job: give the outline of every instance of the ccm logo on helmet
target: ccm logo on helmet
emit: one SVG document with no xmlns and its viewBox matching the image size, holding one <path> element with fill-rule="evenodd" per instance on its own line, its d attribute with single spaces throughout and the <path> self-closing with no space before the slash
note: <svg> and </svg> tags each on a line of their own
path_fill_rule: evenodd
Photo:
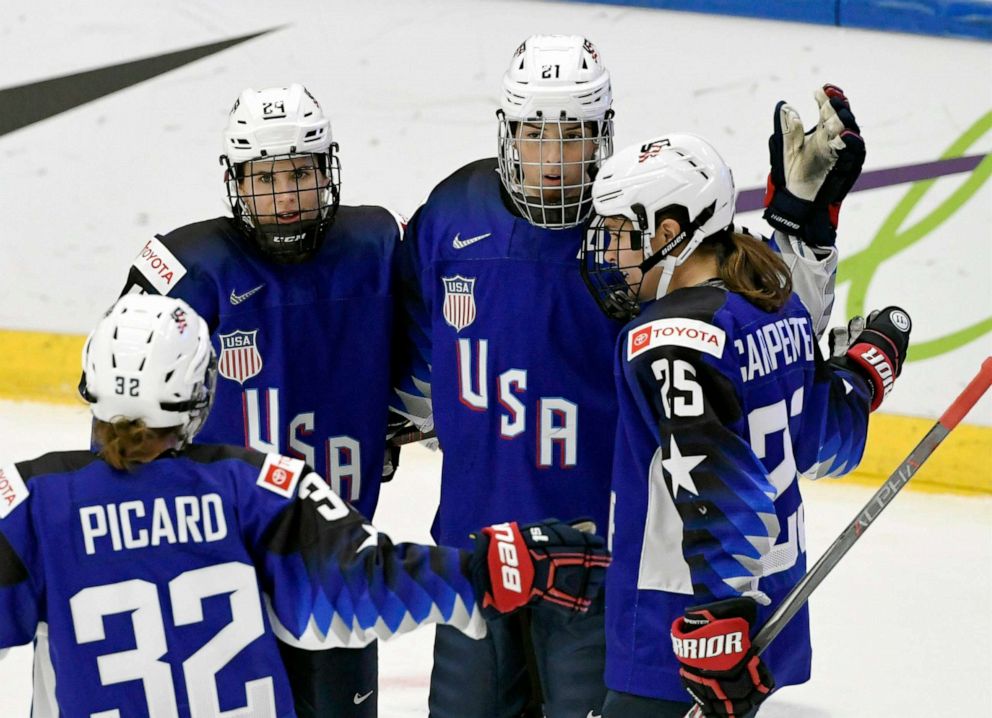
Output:
<svg viewBox="0 0 992 718">
<path fill-rule="evenodd" d="M 743 633 L 738 631 L 704 638 L 677 638 L 672 635 L 673 649 L 678 658 L 689 659 L 700 659 L 713 658 L 725 655 L 743 654 L 745 651 Z"/>
<path fill-rule="evenodd" d="M 514 541 L 514 531 L 508 523 L 492 525 L 492 539 L 497 542 L 497 554 L 501 565 L 500 576 L 504 589 L 522 594 L 522 582 L 519 567 L 519 557 L 517 547 Z"/>
</svg>

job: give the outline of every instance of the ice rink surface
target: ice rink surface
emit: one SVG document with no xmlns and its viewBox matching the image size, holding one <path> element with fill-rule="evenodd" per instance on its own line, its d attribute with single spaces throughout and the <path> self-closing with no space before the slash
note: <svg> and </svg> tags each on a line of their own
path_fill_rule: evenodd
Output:
<svg viewBox="0 0 992 718">
<path fill-rule="evenodd" d="M 992 609 L 992 498 L 935 494 L 905 490 L 817 591 L 811 600 L 814 655 L 813 681 L 803 686 L 788 688 L 768 700 L 760 718 L 932 718 L 938 716 L 984 717 L 992 715 Z M 375 523 L 395 540 L 426 541 L 438 496 L 440 456 L 417 446 L 405 448 L 396 480 L 384 486 Z M 87 409 L 0 401 L 0 456 L 3 462 L 24 460 L 52 450 L 84 448 L 89 433 Z M 380 715 L 384 718 L 425 717 L 433 631 L 428 627 L 381 646 Z M 873 490 L 849 485 L 805 482 L 809 563 L 819 556 L 871 496 Z M 14 649 L 0 663 L 0 717 L 28 716 L 31 697 L 31 648 Z"/>
</svg>

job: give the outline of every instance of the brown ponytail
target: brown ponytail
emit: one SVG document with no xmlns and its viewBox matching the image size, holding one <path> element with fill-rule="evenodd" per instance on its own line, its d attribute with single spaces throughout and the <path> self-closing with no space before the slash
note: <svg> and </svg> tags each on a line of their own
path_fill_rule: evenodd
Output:
<svg viewBox="0 0 992 718">
<path fill-rule="evenodd" d="M 96 442 L 100 445 L 99 456 L 113 468 L 121 470 L 130 470 L 136 466 L 150 462 L 174 444 L 170 439 L 179 437 L 180 427 L 148 428 L 142 420 L 119 419 L 113 422 L 95 421 L 93 431 Z"/>
<path fill-rule="evenodd" d="M 700 246 L 699 250 L 716 252 L 719 265 L 719 277 L 728 290 L 739 294 L 753 304 L 765 311 L 777 311 L 785 304 L 792 292 L 792 283 L 788 268 L 780 256 L 765 243 L 752 237 L 730 231 L 725 231 L 706 239 Z"/>
</svg>

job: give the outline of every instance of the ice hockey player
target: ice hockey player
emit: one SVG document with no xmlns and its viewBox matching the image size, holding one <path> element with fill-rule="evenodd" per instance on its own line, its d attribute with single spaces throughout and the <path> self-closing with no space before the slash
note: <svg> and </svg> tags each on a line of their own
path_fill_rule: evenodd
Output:
<svg viewBox="0 0 992 718">
<path fill-rule="evenodd" d="M 356 646 L 411 630 L 424 623 L 442 622 L 475 638 L 485 634 L 485 617 L 543 602 L 565 613 L 584 610 L 598 591 L 608 562 L 602 539 L 553 520 L 522 526 L 510 522 L 480 530 L 472 551 L 390 542 L 300 459 L 238 447 L 189 443 L 208 419 L 215 386 L 216 361 L 207 325 L 185 302 L 174 298 L 139 294 L 123 296 L 90 334 L 84 349 L 82 393 L 91 404 L 98 450 L 50 453 L 33 460 L 0 467 L 0 649 L 36 641 L 34 714 L 67 716 L 147 715 L 180 718 L 223 715 L 270 718 L 295 716 L 293 698 L 276 643 L 288 642 L 307 649 L 329 646 Z"/>
<path fill-rule="evenodd" d="M 807 681 L 811 669 L 808 612 L 799 613 L 760 659 L 750 647 L 752 629 L 761 624 L 806 571 L 803 507 L 797 475 L 825 476 L 851 471 L 862 458 L 869 412 L 877 408 L 900 372 L 909 341 L 910 317 L 892 306 L 850 325 L 864 328 L 835 347 L 836 356 L 825 362 L 819 351 L 813 319 L 792 289 L 788 267 L 765 243 L 733 231 L 735 192 L 731 171 L 711 144 L 691 134 L 668 134 L 625 148 L 603 164 L 593 189 L 596 214 L 581 261 L 594 297 L 608 315 L 631 318 L 620 334 L 614 361 L 619 413 L 611 499 L 614 562 L 607 578 L 607 695 L 603 718 L 681 718 L 696 702 L 707 716 L 751 717 L 773 688 Z M 816 186 L 826 183 L 830 170 L 807 167 L 802 173 Z M 671 631 L 672 643 L 658 639 Z"/>
<path fill-rule="evenodd" d="M 340 167 L 330 121 L 316 99 L 300 84 L 244 91 L 233 105 L 225 133 L 223 162 L 232 216 L 200 221 L 147 241 L 131 268 L 123 293 L 142 291 L 183 298 L 207 321 L 218 356 L 219 379 L 214 408 L 197 441 L 235 444 L 302 459 L 324 476 L 333 489 L 366 516 L 374 515 L 382 473 L 391 378 L 392 277 L 394 252 L 401 231 L 394 215 L 380 207 L 339 205 Z M 320 654 L 283 647 L 291 681 L 316 671 L 336 679 L 325 681 L 326 691 L 296 697 L 299 715 L 374 718 L 377 714 L 377 648 L 375 642 L 359 650 L 335 650 Z"/>
<path fill-rule="evenodd" d="M 401 389 L 408 414 L 435 428 L 444 452 L 440 505 L 433 532 L 439 542 L 466 546 L 471 528 L 512 516 L 591 516 L 602 533 L 608 522 L 616 405 L 611 352 L 622 323 L 601 315 L 576 270 L 576 259 L 585 237 L 594 171 L 612 151 L 612 82 L 597 47 L 583 37 L 533 36 L 516 49 L 502 83 L 497 156 L 468 164 L 438 185 L 408 223 L 399 263 L 412 346 L 410 368 Z M 510 717 L 527 710 L 551 718 L 585 716 L 602 705 L 605 656 L 601 600 L 587 614 L 567 623 L 538 609 L 507 618 L 481 643 L 464 640 L 459 632 L 438 627 L 429 705 L 434 718 Z M 803 236 L 809 217 L 795 210 L 788 236 L 776 234 L 799 291 L 822 331 L 832 303 L 836 249 L 824 240 L 814 253 Z M 820 121 L 805 159 L 847 170 L 834 178 L 855 180 L 865 154 L 830 146 L 853 120 L 848 108 L 840 112 L 823 96 Z M 803 199 L 782 191 L 773 206 L 793 196 L 799 208 Z"/>
<path fill-rule="evenodd" d="M 575 263 L 590 211 L 593 170 L 612 150 L 611 79 L 594 44 L 581 37 L 534 36 L 517 48 L 502 84 L 498 157 L 470 163 L 442 182 L 410 220 L 400 252 L 400 269 L 416 352 L 403 392 L 409 414 L 430 421 L 431 413 L 444 454 L 440 506 L 432 534 L 438 542 L 469 548 L 471 532 L 483 516 L 589 516 L 602 533 L 608 517 L 608 481 L 612 450 L 600 433 L 615 424 L 614 390 L 608 379 L 612 345 L 620 324 L 600 315 L 584 288 Z M 535 715 L 582 717 L 603 703 L 603 636 L 601 596 L 585 616 L 566 618 L 539 607 L 494 623 L 486 640 L 473 642 L 457 630 L 437 627 L 429 713 L 435 718 L 507 718 L 532 709 Z M 538 675 L 543 688 L 543 709 L 532 696 Z"/>
</svg>

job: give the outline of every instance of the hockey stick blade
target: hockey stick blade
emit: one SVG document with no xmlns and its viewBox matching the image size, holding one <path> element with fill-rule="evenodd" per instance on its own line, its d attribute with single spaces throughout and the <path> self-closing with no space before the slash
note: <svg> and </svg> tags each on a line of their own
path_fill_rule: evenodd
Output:
<svg viewBox="0 0 992 718">
<path fill-rule="evenodd" d="M 962 420 L 992 384 L 992 355 L 984 360 L 978 373 L 917 445 L 825 552 L 816 563 L 789 593 L 754 638 L 752 644 L 759 656 L 806 603 L 812 593 L 868 528 L 947 436 Z M 695 705 L 684 718 L 702 718 L 704 713 Z"/>
</svg>

